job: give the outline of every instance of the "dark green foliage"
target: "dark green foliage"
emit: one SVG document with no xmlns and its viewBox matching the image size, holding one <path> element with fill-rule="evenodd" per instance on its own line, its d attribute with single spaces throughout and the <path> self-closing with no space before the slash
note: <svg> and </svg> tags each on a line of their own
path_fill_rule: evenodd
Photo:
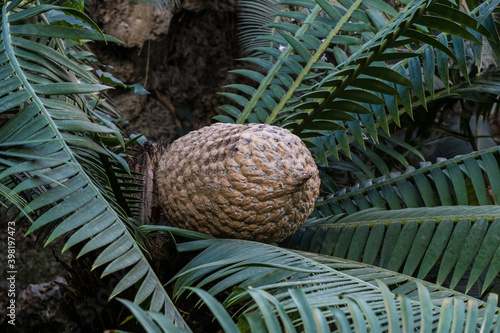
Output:
<svg viewBox="0 0 500 333">
<path fill-rule="evenodd" d="M 48 227 L 50 232 L 46 244 L 63 235 L 70 236 L 62 251 L 78 244 L 82 246 L 79 256 L 94 250 L 101 249 L 93 267 L 105 265 L 103 276 L 126 268 L 127 273 L 115 287 L 111 298 L 132 286 L 139 287 L 134 300 L 138 305 L 147 300 L 149 309 L 162 312 L 181 327 L 187 327 L 150 265 L 147 256 L 143 253 L 133 217 L 136 212 L 137 199 L 130 195 L 139 186 L 124 159 L 123 151 L 131 142 L 122 137 L 114 112 L 100 96 L 102 91 L 111 87 L 101 84 L 85 64 L 77 59 L 79 53 L 86 54 L 75 43 L 75 39 L 116 40 L 104 35 L 94 23 L 77 8 L 46 5 L 18 1 L 3 4 L 0 46 L 0 113 L 6 114 L 8 120 L 0 126 L 0 180 L 3 185 L 6 200 L 12 201 L 23 209 L 18 218 L 28 215 L 33 222 L 27 233 Z M 48 10 L 82 20 L 95 29 L 84 29 L 78 26 L 70 27 L 43 23 Z M 26 203 L 15 199 L 19 194 L 29 198 Z"/>
<path fill-rule="evenodd" d="M 370 180 L 320 199 L 316 206 L 319 215 L 330 215 L 330 212 L 351 214 L 368 208 L 377 207 L 384 209 L 393 209 L 461 205 L 486 205 L 499 204 L 500 194 L 500 188 L 498 181 L 500 174 L 500 149 L 496 147 L 490 149 L 455 158 L 450 160 L 444 160 L 436 164 L 422 163 L 420 168 L 409 167 L 404 173 L 393 173 L 388 177 L 382 177 Z"/>
<path fill-rule="evenodd" d="M 456 331 L 499 331 L 497 297 L 491 294 L 485 303 L 441 285 L 485 292 L 500 272 L 500 183 L 499 151 L 497 147 L 463 156 L 413 167 L 411 155 L 423 157 L 409 138 L 426 126 L 412 121 L 428 111 L 430 121 L 458 100 L 478 102 L 477 113 L 488 116 L 499 96 L 498 72 L 482 66 L 487 53 L 500 56 L 499 39 L 493 14 L 499 1 L 479 3 L 468 1 L 468 15 L 450 1 L 404 0 L 394 8 L 383 0 L 330 1 L 322 0 L 286 0 L 278 4 L 261 36 L 252 30 L 250 41 L 262 43 L 245 60 L 258 67 L 233 71 L 255 82 L 254 86 L 236 83 L 229 86 L 232 91 L 223 93 L 235 103 L 221 107 L 228 115 L 219 117 L 222 122 L 258 122 L 283 126 L 301 137 L 312 151 L 321 170 L 323 194 L 310 221 L 282 244 L 288 248 L 239 240 L 221 240 L 169 227 L 136 227 L 137 201 L 133 196 L 138 187 L 135 175 L 128 168 L 123 151 L 134 142 L 122 137 L 114 112 L 100 96 L 106 88 L 85 65 L 88 54 L 77 45 L 84 39 L 112 41 L 75 5 L 64 7 L 17 1 L 3 3 L 0 55 L 0 112 L 8 116 L 0 128 L 0 193 L 6 201 L 20 209 L 19 217 L 29 217 L 33 222 L 29 231 L 48 230 L 48 242 L 67 234 L 68 238 L 63 250 L 81 244 L 80 255 L 99 249 L 93 268 L 104 266 L 103 276 L 121 270 L 125 273 L 110 296 L 135 287 L 134 301 L 122 301 L 149 332 L 190 331 L 154 271 L 141 245 L 143 233 L 159 232 L 177 237 L 178 251 L 202 251 L 173 277 L 174 300 L 195 293 L 202 299 L 226 331 L 347 331 Z M 44 20 L 51 9 L 66 23 L 79 19 L 87 28 Z M 179 5 L 178 1 L 155 1 L 165 6 Z M 264 2 L 256 1 L 248 8 L 258 11 Z M 101 75 L 107 84 L 117 81 Z M 400 127 L 408 134 L 397 135 Z"/>
</svg>

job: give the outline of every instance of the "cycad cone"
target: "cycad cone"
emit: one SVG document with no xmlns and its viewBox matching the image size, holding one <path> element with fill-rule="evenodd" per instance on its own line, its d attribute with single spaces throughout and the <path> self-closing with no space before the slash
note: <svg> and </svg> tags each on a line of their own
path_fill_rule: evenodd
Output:
<svg viewBox="0 0 500 333">
<path fill-rule="evenodd" d="M 218 238 L 232 238 L 252 240 L 269 243 L 280 241 L 298 229 L 305 221 L 314 208 L 314 204 L 319 194 L 320 181 L 317 167 L 310 153 L 303 142 L 299 138 L 283 128 L 261 124 L 239 125 L 218 123 L 189 133 L 170 145 L 160 160 L 158 176 L 160 198 L 167 220 L 172 226 L 206 233 Z"/>
</svg>

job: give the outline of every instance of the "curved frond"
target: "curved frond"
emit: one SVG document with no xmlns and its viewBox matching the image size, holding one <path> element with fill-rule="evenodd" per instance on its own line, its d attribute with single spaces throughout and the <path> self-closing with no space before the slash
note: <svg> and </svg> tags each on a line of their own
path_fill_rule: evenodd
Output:
<svg viewBox="0 0 500 333">
<path fill-rule="evenodd" d="M 393 271 L 400 271 L 404 274 L 413 275 L 421 279 L 433 277 L 439 285 L 445 284 L 454 289 L 462 280 L 466 282 L 462 287 L 467 293 L 477 282 L 475 295 L 483 294 L 500 272 L 500 248 L 496 240 L 500 235 L 500 206 L 461 206 L 454 207 L 411 208 L 396 210 L 366 210 L 339 219 L 331 223 L 321 221 L 304 226 L 297 232 L 283 242 L 283 246 L 361 262 L 386 268 Z"/>
<path fill-rule="evenodd" d="M 10 190 L 7 200 L 15 199 L 14 194 L 26 194 L 29 198 L 25 212 L 34 211 L 31 216 L 34 221 L 27 233 L 49 226 L 51 231 L 47 244 L 64 234 L 69 236 L 63 251 L 77 244 L 82 246 L 79 256 L 94 250 L 102 250 L 92 267 L 104 266 L 103 276 L 121 270 L 127 272 L 112 292 L 111 298 L 132 286 L 138 287 L 134 301 L 137 305 L 148 301 L 149 309 L 163 312 L 182 329 L 187 327 L 149 263 L 134 234 L 135 227 L 131 221 L 133 199 L 128 197 L 127 182 L 132 179 L 126 163 L 120 153 L 126 143 L 99 97 L 102 91 L 110 87 L 101 85 L 85 65 L 66 56 L 69 51 L 70 39 L 103 39 L 103 34 L 91 29 L 71 28 L 42 23 L 45 11 L 53 10 L 74 14 L 76 10 L 49 5 L 37 5 L 20 1 L 3 4 L 2 11 L 0 46 L 0 113 L 7 114 L 9 120 L 0 126 L 0 181 L 4 184 L 9 184 Z M 78 12 L 77 17 L 93 24 L 83 13 Z"/>
<path fill-rule="evenodd" d="M 272 28 L 265 27 L 274 21 L 274 17 L 270 16 L 279 10 L 278 0 L 267 0 L 247 1 L 243 0 L 238 2 L 238 9 L 239 13 L 238 18 L 238 37 L 241 47 L 243 53 L 254 53 L 254 56 L 264 55 L 263 59 L 267 58 L 263 52 L 251 52 L 254 50 L 261 47 L 274 47 L 273 41 L 268 41 L 262 38 L 267 35 L 274 35 Z"/>
<path fill-rule="evenodd" d="M 384 284 L 378 281 L 384 300 L 384 308 L 376 303 L 369 303 L 360 297 L 346 297 L 348 315 L 337 308 L 329 307 L 325 310 L 314 306 L 310 303 L 305 292 L 301 289 L 290 289 L 293 305 L 283 306 L 278 298 L 263 290 L 250 288 L 244 290 L 257 305 L 255 310 L 239 315 L 238 326 L 234 323 L 227 310 L 211 295 L 202 289 L 198 288 L 191 288 L 213 312 L 215 318 L 219 321 L 225 332 L 257 331 L 282 332 L 282 327 L 288 332 L 343 332 L 350 331 L 363 332 L 368 331 L 375 332 L 398 331 L 409 332 L 416 328 L 429 329 L 445 332 L 463 329 L 465 327 L 477 327 L 483 331 L 490 331 L 499 326 L 498 320 L 494 325 L 497 297 L 494 293 L 490 296 L 484 310 L 484 318 L 478 315 L 480 305 L 473 301 L 467 303 L 467 310 L 464 302 L 458 299 L 446 298 L 439 309 L 439 320 L 436 324 L 429 301 L 429 294 L 426 288 L 419 285 L 418 294 L 421 305 L 420 310 L 405 296 L 395 297 Z M 133 315 L 148 332 L 183 332 L 170 324 L 165 317 L 159 317 L 157 313 L 145 311 L 131 302 L 119 300 L 129 308 Z M 382 308 L 386 311 L 385 315 L 380 313 Z M 295 307 L 298 311 L 292 312 Z"/>
<path fill-rule="evenodd" d="M 191 332 L 188 330 L 186 330 L 176 327 L 172 321 L 167 317 L 162 315 L 157 312 L 151 311 L 147 311 L 143 309 L 134 303 L 127 300 L 118 298 L 119 301 L 127 307 L 138 322 L 144 328 L 146 332 L 155 333 L 180 333 Z"/>
<path fill-rule="evenodd" d="M 500 147 L 492 148 L 447 160 L 443 159 L 436 164 L 421 163 L 421 168 L 417 169 L 410 167 L 403 173 L 392 173 L 390 177 L 381 177 L 375 180 L 371 179 L 348 189 L 344 189 L 319 200 L 315 208 L 324 216 L 329 216 L 333 214 L 351 214 L 372 207 L 378 207 L 384 209 L 393 209 L 460 205 L 488 205 L 500 203 Z"/>
<path fill-rule="evenodd" d="M 471 45 L 476 66 L 481 69 L 480 55 L 486 47 L 480 41 L 487 40 L 491 49 L 496 50 L 500 39 L 494 27 L 492 14 L 493 6 L 480 5 L 468 14 L 462 12 L 451 2 L 409 1 L 398 11 L 382 1 L 356 1 L 331 4 L 327 1 L 281 1 L 290 8 L 272 15 L 278 19 L 265 27 L 279 30 L 281 34 L 273 33 L 260 39 L 283 47 L 259 47 L 255 50 L 264 53 L 272 60 L 250 57 L 243 59 L 261 67 L 261 72 L 247 69 L 233 71 L 257 82 L 258 88 L 242 85 L 231 85 L 238 93 L 224 93 L 243 109 L 227 105 L 222 107 L 237 123 L 260 122 L 282 126 L 301 136 L 309 147 L 316 149 L 317 160 L 327 166 L 330 159 L 338 159 L 339 152 L 348 158 L 366 159 L 375 165 L 380 165 L 382 176 L 388 170 L 371 158 L 377 156 L 363 142 L 367 136 L 373 138 L 375 145 L 379 144 L 379 128 L 387 136 L 392 135 L 390 127 L 394 124 L 401 126 L 400 114 L 407 113 L 412 117 L 414 108 L 419 105 L 425 108 L 443 91 L 449 91 L 452 85 L 471 81 L 469 71 L 470 63 L 466 50 Z M 363 162 L 357 173 L 369 175 L 366 169 L 373 166 Z M 358 145 L 363 158 L 351 155 L 351 150 Z M 405 159 L 398 155 L 392 159 L 405 165 Z M 228 116 L 219 116 L 220 120 L 234 122 Z M 381 144 L 378 148 L 387 149 L 388 145 Z M 330 147 L 323 147 L 327 141 Z"/>
<path fill-rule="evenodd" d="M 223 303 L 226 308 L 238 304 L 244 309 L 239 315 L 240 325 L 276 328 L 281 326 L 292 331 L 316 331 L 345 328 L 351 331 L 360 331 L 368 327 L 375 332 L 387 330 L 388 326 L 405 329 L 411 327 L 423 329 L 427 327 L 434 329 L 439 325 L 450 324 L 449 313 L 465 312 L 464 301 L 477 310 L 477 317 L 469 324 L 479 329 L 486 320 L 488 328 L 498 323 L 495 296 L 491 296 L 485 309 L 484 303 L 448 289 L 393 272 L 367 265 L 325 256 L 293 252 L 267 244 L 235 240 L 218 240 L 195 258 L 176 275 L 174 288 L 176 297 L 187 291 L 186 287 L 202 288 L 207 286 L 209 295 L 216 295 L 230 288 L 235 288 Z M 465 325 L 459 319 L 455 325 Z"/>
</svg>

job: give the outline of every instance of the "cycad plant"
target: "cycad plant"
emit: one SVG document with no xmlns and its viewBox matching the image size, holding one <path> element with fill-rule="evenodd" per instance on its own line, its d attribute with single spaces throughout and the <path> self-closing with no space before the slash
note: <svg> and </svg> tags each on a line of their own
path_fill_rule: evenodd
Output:
<svg viewBox="0 0 500 333">
<path fill-rule="evenodd" d="M 195 294 L 208 306 L 225 331 L 279 332 L 380 331 L 500 331 L 496 294 L 485 295 L 493 287 L 500 269 L 500 155 L 497 147 L 448 160 L 411 166 L 410 154 L 421 157 L 420 152 L 405 141 L 400 129 L 410 131 L 411 118 L 422 110 L 437 115 L 453 100 L 474 101 L 476 113 L 489 114 L 500 93 L 496 69 L 482 66 L 484 54 L 497 58 L 500 53 L 494 12 L 499 2 L 407 0 L 390 5 L 381 0 L 366 0 L 330 2 L 326 0 L 292 0 L 280 2 L 267 28 L 259 31 L 259 39 L 265 41 L 246 59 L 254 68 L 235 71 L 254 81 L 255 85 L 231 84 L 236 91 L 223 93 L 236 103 L 221 107 L 229 114 L 218 120 L 237 123 L 260 122 L 284 127 L 301 137 L 311 149 L 321 170 L 323 192 L 312 216 L 301 229 L 278 246 L 239 240 L 217 240 L 205 235 L 161 226 L 136 226 L 136 202 L 132 194 L 138 183 L 124 160 L 124 151 L 133 141 L 123 138 L 112 111 L 101 95 L 106 88 L 86 64 L 93 59 L 78 43 L 87 39 L 112 41 L 75 5 L 58 6 L 29 1 L 2 1 L 0 109 L 7 119 L 0 127 L 0 182 L 5 205 L 19 208 L 19 217 L 31 219 L 30 232 L 43 228 L 49 231 L 48 243 L 63 235 L 69 236 L 63 251 L 77 244 L 81 247 L 79 256 L 97 250 L 94 268 L 104 265 L 103 276 L 123 269 L 125 273 L 110 297 L 130 288 L 134 294 L 132 302 L 121 300 L 148 331 L 182 332 L 190 330 L 174 304 L 180 298 Z M 179 252 L 202 251 L 169 281 L 161 281 L 151 266 L 140 241 L 152 233 L 174 235 Z M 163 284 L 172 282 L 174 294 L 168 296 Z M 104 74 L 100 79 L 110 81 Z"/>
<path fill-rule="evenodd" d="M 46 245 L 71 231 L 71 237 L 66 241 L 63 251 L 77 244 L 84 245 L 78 255 L 102 249 L 92 268 L 104 266 L 103 276 L 125 269 L 126 273 L 113 291 L 113 296 L 138 283 L 135 300 L 138 304 L 149 298 L 148 309 L 155 311 L 162 311 L 182 327 L 186 326 L 152 268 L 138 238 L 134 210 L 138 204 L 130 192 L 138 185 L 121 153 L 133 142 L 123 138 L 113 112 L 102 97 L 102 90 L 109 89 L 92 72 L 90 53 L 78 45 L 84 40 L 98 40 L 117 41 L 101 32 L 94 22 L 82 13 L 83 9 L 70 3 L 64 7 L 30 1 L 2 1 L 1 54 L 1 111 L 8 119 L 0 128 L 1 153 L 0 175 L 3 200 L 15 205 L 22 211 L 18 217 L 26 216 L 33 222 L 27 233 L 43 228 L 50 231 Z M 104 80 L 109 80 L 109 76 L 102 74 Z"/>
</svg>

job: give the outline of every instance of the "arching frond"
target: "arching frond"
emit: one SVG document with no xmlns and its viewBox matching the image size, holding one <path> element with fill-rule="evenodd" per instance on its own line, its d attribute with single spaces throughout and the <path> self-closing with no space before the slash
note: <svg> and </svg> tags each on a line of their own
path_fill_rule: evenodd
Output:
<svg viewBox="0 0 500 333">
<path fill-rule="evenodd" d="M 412 208 L 384 211 L 365 210 L 330 223 L 320 221 L 304 226 L 297 232 L 284 241 L 282 245 L 286 247 L 324 254 L 383 267 L 393 271 L 400 271 L 408 275 L 414 275 L 420 279 L 429 279 L 429 274 L 434 275 L 436 282 L 454 288 L 464 279 L 466 293 L 480 280 L 477 295 L 484 293 L 500 272 L 500 252 L 497 240 L 500 235 L 500 206 L 459 206 L 454 207 Z"/>
<path fill-rule="evenodd" d="M 483 3 L 468 14 L 462 13 L 452 2 L 414 1 L 405 2 L 406 7 L 398 11 L 381 1 L 357 1 L 332 4 L 326 1 L 283 1 L 282 5 L 289 5 L 290 9 L 276 13 L 284 21 L 271 23 L 267 27 L 280 29 L 281 35 L 275 34 L 260 38 L 284 46 L 282 51 L 272 47 L 260 47 L 256 50 L 266 53 L 272 61 L 250 57 L 245 59 L 261 67 L 262 71 L 240 70 L 234 71 L 257 82 L 257 88 L 239 84 L 230 86 L 239 92 L 225 94 L 243 108 L 225 105 L 223 109 L 239 123 L 250 122 L 263 122 L 282 126 L 302 137 L 311 148 L 328 142 L 333 149 L 320 148 L 318 159 L 323 162 L 339 153 L 351 158 L 350 146 L 359 145 L 366 154 L 373 156 L 365 146 L 363 136 L 371 136 L 377 144 L 380 128 L 389 137 L 392 124 L 400 125 L 400 115 L 405 112 L 412 116 L 414 105 L 419 104 L 425 108 L 443 91 L 449 91 L 453 85 L 471 81 L 468 66 L 473 63 L 481 70 L 480 54 L 485 46 L 480 43 L 485 38 L 495 52 L 499 39 L 491 12 L 493 7 Z M 475 58 L 469 61 L 465 51 L 470 44 Z M 458 74 L 463 80 L 449 83 Z M 444 84 L 438 91 L 436 78 Z M 321 137 L 320 142 L 311 140 L 310 137 Z M 234 121 L 225 116 L 222 121 Z"/>
<path fill-rule="evenodd" d="M 278 0 L 246 0 L 248 1 L 243 0 L 238 2 L 238 9 L 239 13 L 238 18 L 238 39 L 241 45 L 242 52 L 257 55 L 263 55 L 265 59 L 265 53 L 261 52 L 259 53 L 254 50 L 260 47 L 273 47 L 275 46 L 272 41 L 268 41 L 262 38 L 263 36 L 273 35 L 273 28 L 266 26 L 271 23 L 276 19 L 271 15 L 279 11 Z"/>
<path fill-rule="evenodd" d="M 146 332 L 171 333 L 185 333 L 191 331 L 176 327 L 171 319 L 162 315 L 157 312 L 151 311 L 147 311 L 130 301 L 123 299 L 117 299 L 127 307 L 135 318 L 145 330 Z"/>
<path fill-rule="evenodd" d="M 316 206 L 321 215 L 326 216 L 345 213 L 350 214 L 373 207 L 379 207 L 383 209 L 393 209 L 458 205 L 484 205 L 499 204 L 500 200 L 500 162 L 499 147 L 492 148 L 447 160 L 443 159 L 434 164 L 424 162 L 418 170 L 410 166 L 404 173 L 392 173 L 390 177 L 382 177 L 357 184 L 349 189 L 342 190 L 319 200 Z"/>
<path fill-rule="evenodd" d="M 205 300 L 213 302 L 213 298 L 205 295 L 216 295 L 229 288 L 235 288 L 223 303 L 226 308 L 238 304 L 245 310 L 238 314 L 240 325 L 259 325 L 270 328 L 284 327 L 290 331 L 316 331 L 346 328 L 360 332 L 364 326 L 375 332 L 387 330 L 388 325 L 406 331 L 411 327 L 423 329 L 428 325 L 435 329 L 441 321 L 449 323 L 450 319 L 441 319 L 450 315 L 450 306 L 459 312 L 464 311 L 466 301 L 474 308 L 481 302 L 456 292 L 393 272 L 359 263 L 305 253 L 292 252 L 275 246 L 246 241 L 230 240 L 217 240 L 180 271 L 175 278 L 175 292 L 177 298 L 192 287 L 197 288 L 208 287 L 207 292 L 192 289 Z M 487 317 L 487 328 L 497 324 L 496 298 L 492 295 L 486 307 L 479 306 L 477 319 L 470 323 L 479 329 Z M 464 325 L 459 320 L 455 325 Z M 454 300 L 445 297 L 456 296 Z M 417 321 L 411 318 L 425 318 Z"/>
<path fill-rule="evenodd" d="M 7 115 L 8 120 L 0 126 L 0 182 L 10 188 L 5 199 L 15 202 L 16 195 L 28 194 L 26 209 L 18 217 L 32 211 L 31 217 L 34 221 L 27 233 L 49 226 L 51 230 L 47 243 L 63 235 L 68 235 L 63 251 L 77 244 L 82 246 L 79 256 L 95 250 L 102 250 L 92 267 L 104 266 L 103 276 L 122 270 L 126 273 L 113 290 L 111 298 L 132 286 L 138 287 L 134 302 L 140 304 L 147 302 L 149 309 L 163 312 L 181 328 L 187 327 L 149 263 L 134 234 L 135 227 L 131 222 L 134 200 L 127 197 L 127 182 L 132 175 L 120 153 L 127 145 L 119 130 L 99 97 L 102 91 L 109 88 L 98 81 L 84 64 L 67 56 L 72 40 L 117 40 L 102 34 L 93 21 L 76 9 L 51 5 L 38 5 L 24 1 L 12 1 L 2 5 L 0 48 L 0 113 Z M 48 11 L 56 11 L 81 19 L 93 29 L 45 24 L 43 15 Z"/>
<path fill-rule="evenodd" d="M 489 331 L 498 328 L 498 321 L 494 325 L 496 295 L 491 295 L 485 308 L 484 317 L 479 316 L 479 303 L 472 301 L 465 304 L 462 300 L 447 298 L 439 308 L 439 322 L 435 321 L 429 301 L 429 295 L 426 288 L 419 286 L 418 292 L 421 308 L 416 307 L 409 299 L 404 296 L 395 297 L 383 284 L 379 282 L 383 294 L 385 315 L 381 315 L 381 307 L 377 304 L 369 303 L 358 297 L 346 297 L 348 315 L 337 308 L 329 307 L 326 311 L 312 305 L 302 289 L 294 289 L 289 292 L 293 294 L 292 305 L 299 310 L 294 313 L 290 311 L 290 306 L 284 308 L 277 298 L 263 290 L 248 288 L 246 291 L 257 305 L 256 310 L 240 315 L 238 325 L 235 324 L 229 314 L 215 298 L 200 288 L 191 288 L 214 313 L 214 317 L 219 321 L 225 332 L 257 331 L 264 330 L 271 332 L 283 332 L 282 327 L 288 332 L 325 332 L 350 331 L 363 332 L 368 331 L 375 332 L 398 331 L 407 332 L 419 327 L 443 332 L 447 332 L 452 328 L 460 330 L 466 327 L 476 327 L 483 331 Z M 157 313 L 145 311 L 128 301 L 121 300 L 130 310 L 142 326 L 149 332 L 182 332 L 167 321 L 165 317 L 159 317 Z M 303 326 L 294 327 L 294 322 L 302 323 Z M 292 322 L 291 315 L 296 316 Z M 331 330 L 332 325 L 337 330 Z"/>
</svg>

